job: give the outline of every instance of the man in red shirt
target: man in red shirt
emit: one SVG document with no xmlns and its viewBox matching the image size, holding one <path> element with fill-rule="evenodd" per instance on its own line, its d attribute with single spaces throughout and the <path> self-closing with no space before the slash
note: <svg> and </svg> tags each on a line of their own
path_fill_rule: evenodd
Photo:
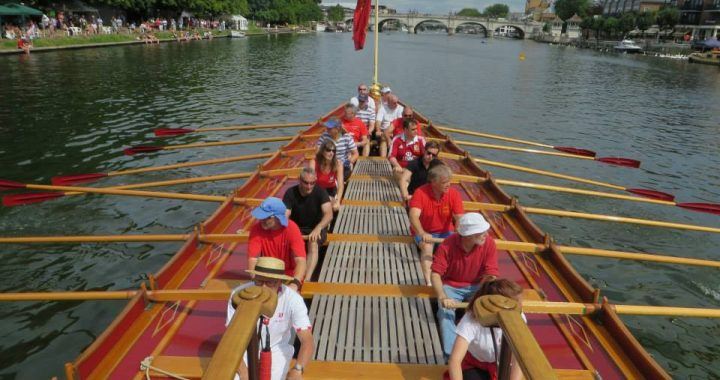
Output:
<svg viewBox="0 0 720 380">
<path fill-rule="evenodd" d="M 361 151 L 363 156 L 369 156 L 370 150 L 369 138 L 368 137 L 369 133 L 367 127 L 360 118 L 356 117 L 356 111 L 355 106 L 349 103 L 344 106 L 344 115 L 342 119 L 342 125 L 346 132 L 352 134 L 358 150 Z"/>
<path fill-rule="evenodd" d="M 464 212 L 461 196 L 457 190 L 451 188 L 450 182 L 452 174 L 451 170 L 445 165 L 437 165 L 428 171 L 428 183 L 416 189 L 410 201 L 409 217 L 416 241 L 421 251 L 421 261 L 426 284 L 430 286 L 430 270 L 434 246 L 432 238 L 444 238 L 449 236 L 454 229 L 453 223 L 457 221 Z"/>
<path fill-rule="evenodd" d="M 404 133 L 393 138 L 391 145 L 391 150 L 389 156 L 389 160 L 393 168 L 396 181 L 399 183 L 402 176 L 403 169 L 412 161 L 419 157 L 422 157 L 424 153 L 425 140 L 422 136 L 417 136 L 416 120 L 405 120 L 403 124 Z"/>
<path fill-rule="evenodd" d="M 458 223 L 457 233 L 445 239 L 438 248 L 433 258 L 431 280 L 438 299 L 438 309 L 437 316 L 440 326 L 444 353 L 448 358 L 455 342 L 455 309 L 459 303 L 467 300 L 474 294 L 483 282 L 495 279 L 499 274 L 495 241 L 488 233 L 490 225 L 479 213 L 469 213 L 462 216 Z"/>
<path fill-rule="evenodd" d="M 248 247 L 248 270 L 254 270 L 259 256 L 277 257 L 285 262 L 285 274 L 293 277 L 290 287 L 297 291 L 302 283 L 306 269 L 306 253 L 305 244 L 299 228 L 296 223 L 286 217 L 286 206 L 280 198 L 269 197 L 253 210 L 251 215 L 259 221 L 250 229 Z"/>
<path fill-rule="evenodd" d="M 404 133 L 403 123 L 408 120 L 413 120 L 417 121 L 415 118 L 414 112 L 410 106 L 406 106 L 403 110 L 402 117 L 394 120 L 391 124 L 392 129 L 393 127 L 392 135 L 393 137 Z M 421 123 L 417 123 L 416 127 L 418 136 L 423 136 Z"/>
</svg>

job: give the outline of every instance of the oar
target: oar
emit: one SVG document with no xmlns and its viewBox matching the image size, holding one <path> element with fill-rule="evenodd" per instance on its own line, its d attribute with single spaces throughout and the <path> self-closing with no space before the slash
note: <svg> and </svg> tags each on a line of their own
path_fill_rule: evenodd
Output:
<svg viewBox="0 0 720 380">
<path fill-rule="evenodd" d="M 89 243 L 115 243 L 138 242 L 180 242 L 188 240 L 192 235 L 186 234 L 163 234 L 159 235 L 141 234 L 125 234 L 121 235 L 96 235 L 74 236 L 36 236 L 14 237 L 0 237 L 0 244 L 66 244 Z M 651 253 L 639 253 L 560 245 L 554 246 L 563 254 L 641 261 L 645 261 L 716 268 L 720 268 L 720 261 L 688 258 Z M 542 244 L 495 239 L 497 248 L 503 250 L 541 254 L 547 249 L 546 245 Z M 233 234 L 198 234 L 198 240 L 207 243 L 247 242 L 248 233 L 244 231 Z M 328 234 L 328 241 L 342 241 L 347 235 Z M 433 239 L 436 243 L 441 243 L 444 239 Z"/>
<path fill-rule="evenodd" d="M 629 188 L 604 182 L 593 180 L 547 171 L 532 168 L 479 158 L 473 158 L 473 160 L 484 165 L 499 167 L 519 171 L 572 181 L 576 182 L 589 184 L 628 192 L 645 197 L 668 201 L 672 201 L 675 199 L 674 195 L 668 193 L 655 190 L 636 188 Z M 439 156 L 459 160 L 466 158 L 464 156 L 446 153 L 441 153 Z"/>
<path fill-rule="evenodd" d="M 132 155 L 140 153 L 148 153 L 166 150 L 172 150 L 196 148 L 200 148 L 221 146 L 236 145 L 258 143 L 271 142 L 288 141 L 293 139 L 297 136 L 293 135 L 294 136 L 283 136 L 260 138 L 256 138 L 236 140 L 185 144 L 161 146 L 152 146 L 144 145 L 136 146 L 124 149 L 124 153 L 127 155 Z M 305 135 L 300 138 L 316 138 L 320 135 Z"/>
<path fill-rule="evenodd" d="M 117 186 L 104 188 L 109 189 L 126 190 L 144 188 L 158 187 L 207 182 L 248 178 L 252 176 L 256 172 L 241 172 L 239 173 L 231 173 L 219 175 L 205 176 L 180 179 L 140 183 L 128 185 Z M 63 196 L 76 195 L 84 194 L 84 192 L 66 192 L 31 193 L 15 194 L 6 196 L 4 200 L 5 206 L 16 206 L 41 202 L 59 198 Z M 288 169 L 277 169 L 258 172 L 260 176 L 273 176 L 295 174 L 299 173 L 300 168 L 292 168 Z"/>
<path fill-rule="evenodd" d="M 260 125 L 239 125 L 223 127 L 212 127 L 192 129 L 188 128 L 159 128 L 154 130 L 155 136 L 175 136 L 193 133 L 199 133 L 219 131 L 227 131 L 231 130 L 236 131 L 285 128 L 310 126 L 313 122 L 297 122 L 295 123 L 274 124 Z"/>
<path fill-rule="evenodd" d="M 495 178 L 494 181 L 500 185 L 527 188 L 541 190 L 592 196 L 623 200 L 656 204 L 670 206 L 675 206 L 695 211 L 716 214 L 720 215 L 720 205 L 709 203 L 681 203 L 653 198 L 638 197 L 620 194 L 579 189 L 559 186 L 555 186 L 543 184 L 502 179 Z M 465 175 L 454 175 L 453 178 L 462 181 L 486 181 L 485 177 L 477 177 Z"/>
<path fill-rule="evenodd" d="M 720 233 L 720 228 L 678 223 L 626 217 L 568 211 L 560 210 L 520 206 L 502 205 L 489 203 L 473 202 L 463 202 L 466 211 L 471 211 L 484 210 L 505 212 L 517 208 L 527 213 L 533 214 L 564 217 L 578 218 L 583 219 L 633 224 L 649 226 L 705 232 Z"/>
<path fill-rule="evenodd" d="M 0 293 L 0 302 L 57 301 L 121 300 L 131 299 L 139 294 L 143 294 L 150 300 L 160 302 L 194 300 L 225 300 L 230 296 L 231 289 L 208 290 L 204 289 L 172 289 L 170 290 L 131 290 L 109 291 L 60 291 Z M 604 304 L 605 306 L 613 308 L 617 314 L 626 315 L 663 316 L 710 318 L 720 318 L 720 309 L 635 305 Z M 557 314 L 590 315 L 600 310 L 603 304 L 523 300 L 522 304 L 523 312 L 538 314 Z M 467 303 L 459 303 L 458 307 L 467 308 Z"/>
<path fill-rule="evenodd" d="M 635 168 L 640 168 L 641 162 L 633 159 L 618 157 L 592 157 L 575 154 L 554 152 L 508 146 L 489 144 L 473 142 L 469 141 L 453 140 L 455 144 L 460 145 L 492 149 L 512 151 L 539 154 L 587 160 L 591 160 L 614 165 Z M 444 141 L 445 140 L 431 138 L 430 140 Z"/>
<path fill-rule="evenodd" d="M 438 130 L 474 136 L 505 141 L 539 147 L 553 149 L 563 152 L 578 155 L 592 157 L 596 157 L 596 152 L 587 149 L 564 146 L 555 146 L 547 144 L 512 138 L 491 134 L 472 131 L 448 127 L 446 126 L 434 125 Z"/>
<path fill-rule="evenodd" d="M 214 159 L 195 161 L 184 163 L 142 168 L 117 171 L 112 171 L 104 173 L 92 173 L 69 175 L 65 175 L 52 177 L 52 184 L 63 186 L 93 182 L 101 178 L 135 174 L 176 169 L 181 168 L 227 163 L 232 162 L 269 158 L 276 154 L 273 152 L 265 153 L 245 155 Z M 280 151 L 280 156 L 290 156 L 300 154 L 304 154 L 315 151 L 314 147 L 304 149 Z"/>
</svg>

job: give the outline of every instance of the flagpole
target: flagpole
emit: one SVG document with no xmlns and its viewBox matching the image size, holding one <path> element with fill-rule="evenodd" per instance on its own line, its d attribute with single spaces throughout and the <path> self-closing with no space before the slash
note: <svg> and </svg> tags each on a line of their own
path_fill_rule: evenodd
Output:
<svg viewBox="0 0 720 380">
<path fill-rule="evenodd" d="M 374 33 L 374 63 L 373 88 L 374 92 L 377 92 L 377 95 L 379 95 L 380 88 L 380 84 L 378 79 L 378 75 L 379 47 L 379 0 L 375 0 L 375 12 Z"/>
</svg>

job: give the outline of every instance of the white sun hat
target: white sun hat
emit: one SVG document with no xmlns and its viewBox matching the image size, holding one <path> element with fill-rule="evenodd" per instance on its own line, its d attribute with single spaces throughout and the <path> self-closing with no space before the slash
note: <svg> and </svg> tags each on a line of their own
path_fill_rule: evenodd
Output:
<svg viewBox="0 0 720 380">
<path fill-rule="evenodd" d="M 477 213 L 466 213 L 459 220 L 457 228 L 457 232 L 462 236 L 467 236 L 482 233 L 488 231 L 490 227 L 490 225 L 481 214 Z"/>
</svg>

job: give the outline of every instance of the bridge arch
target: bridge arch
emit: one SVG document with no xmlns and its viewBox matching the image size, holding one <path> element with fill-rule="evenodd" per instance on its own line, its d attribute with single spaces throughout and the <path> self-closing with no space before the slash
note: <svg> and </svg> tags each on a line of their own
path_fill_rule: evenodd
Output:
<svg viewBox="0 0 720 380">
<path fill-rule="evenodd" d="M 407 25 L 402 19 L 398 18 L 388 18 L 384 19 L 381 19 L 378 24 L 379 28 L 379 31 L 382 32 L 384 28 L 387 23 L 392 23 L 397 25 L 401 28 L 404 27 L 402 26 L 407 27 Z"/>
<path fill-rule="evenodd" d="M 447 32 L 449 32 L 449 28 L 446 24 L 441 21 L 434 19 L 426 19 L 420 21 L 414 26 L 413 31 L 414 34 L 417 34 L 419 28 L 424 30 L 428 25 L 440 25 Z"/>
<path fill-rule="evenodd" d="M 478 34 L 483 34 L 485 38 L 489 37 L 488 30 L 486 26 L 479 22 L 467 21 L 469 22 L 464 22 L 460 24 L 455 27 L 455 33 Z"/>
<path fill-rule="evenodd" d="M 518 39 L 524 39 L 526 31 L 520 27 L 515 25 L 511 25 L 501 25 L 494 30 L 494 35 Z"/>
</svg>

